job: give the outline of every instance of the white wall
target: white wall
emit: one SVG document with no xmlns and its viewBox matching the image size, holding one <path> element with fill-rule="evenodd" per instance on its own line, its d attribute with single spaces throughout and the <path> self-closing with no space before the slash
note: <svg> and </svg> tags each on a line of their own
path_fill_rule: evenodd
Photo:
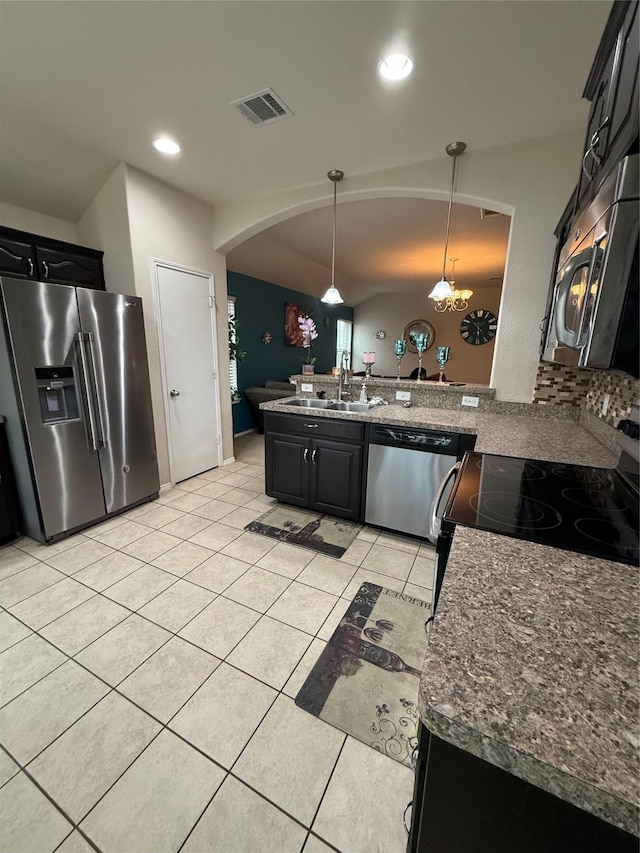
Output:
<svg viewBox="0 0 640 853">
<path fill-rule="evenodd" d="M 0 224 L 4 226 L 71 243 L 79 243 L 75 223 L 3 202 L 0 202 Z M 94 244 L 90 243 L 88 245 L 93 248 L 100 248 Z"/>
<path fill-rule="evenodd" d="M 473 141 L 458 162 L 456 201 L 490 208 L 513 216 L 491 381 L 499 399 L 530 402 L 533 398 L 540 336 L 539 324 L 543 316 L 551 274 L 554 246 L 553 230 L 577 181 L 583 134 L 578 132 L 484 150 L 474 151 Z M 214 215 L 214 243 L 217 249 L 224 252 L 267 227 L 292 216 L 328 204 L 330 199 L 328 187 L 323 184 L 295 188 L 282 193 L 217 208 Z M 389 196 L 419 196 L 447 200 L 451 173 L 451 158 L 444 156 L 440 159 L 344 179 L 340 188 L 340 201 Z"/>
<path fill-rule="evenodd" d="M 423 366 L 430 376 L 439 370 L 435 357 L 436 346 L 450 346 L 450 360 L 445 369 L 446 378 L 451 381 L 489 385 L 495 340 L 483 345 L 474 346 L 467 343 L 460 337 L 460 322 L 469 311 L 479 308 L 486 308 L 498 314 L 501 287 L 482 288 L 475 291 L 467 311 L 436 313 L 433 301 L 426 297 L 428 287 L 422 292 L 413 291 L 395 294 L 377 294 L 354 308 L 353 361 L 353 370 L 361 370 L 362 353 L 373 350 L 376 354 L 376 362 L 372 373 L 387 376 L 395 376 L 397 372 L 397 360 L 394 354 L 394 341 L 401 337 L 406 324 L 415 319 L 423 319 L 431 323 L 435 331 L 434 345 L 423 355 Z M 418 356 L 408 351 L 401 362 L 401 376 L 408 376 L 418 365 Z M 384 340 L 378 340 L 374 335 L 380 330 L 387 332 Z"/>
<path fill-rule="evenodd" d="M 135 293 L 135 285 L 126 191 L 126 166 L 122 163 L 114 171 L 78 222 L 77 229 L 80 242 L 84 245 L 98 246 L 105 253 L 103 258 L 106 287 L 109 292 L 131 294 Z"/>
<path fill-rule="evenodd" d="M 161 482 L 169 482 L 168 449 L 156 319 L 153 312 L 152 257 L 208 272 L 214 275 L 217 315 L 218 363 L 221 391 L 222 455 L 225 460 L 233 455 L 233 434 L 230 396 L 227 392 L 228 356 L 226 261 L 224 256 L 214 250 L 212 240 L 212 210 L 210 206 L 128 165 L 125 174 L 127 203 L 136 294 L 143 298 L 145 306 L 145 329 L 149 354 L 151 386 Z"/>
</svg>

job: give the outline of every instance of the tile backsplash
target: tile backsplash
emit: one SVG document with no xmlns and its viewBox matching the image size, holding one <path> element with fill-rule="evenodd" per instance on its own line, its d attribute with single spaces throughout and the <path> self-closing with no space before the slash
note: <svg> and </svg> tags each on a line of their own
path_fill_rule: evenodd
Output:
<svg viewBox="0 0 640 853">
<path fill-rule="evenodd" d="M 616 426 L 620 420 L 628 417 L 632 405 L 640 400 L 640 381 L 624 373 L 605 370 L 594 370 L 540 362 L 535 387 L 534 402 L 543 405 L 557 405 L 581 408 L 599 418 L 611 426 Z M 601 413 L 606 394 L 610 395 L 606 414 Z"/>
</svg>

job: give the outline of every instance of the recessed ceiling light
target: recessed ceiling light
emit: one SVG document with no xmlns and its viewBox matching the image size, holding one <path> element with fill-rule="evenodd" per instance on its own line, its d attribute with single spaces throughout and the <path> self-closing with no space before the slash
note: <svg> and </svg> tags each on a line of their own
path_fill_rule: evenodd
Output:
<svg viewBox="0 0 640 853">
<path fill-rule="evenodd" d="M 383 79 L 393 81 L 398 81 L 406 79 L 411 73 L 413 69 L 413 59 L 405 54 L 390 54 L 378 64 L 378 73 Z"/>
<path fill-rule="evenodd" d="M 161 153 L 169 155 L 177 155 L 181 150 L 180 145 L 173 139 L 169 137 L 158 137 L 153 140 L 153 146 Z"/>
</svg>

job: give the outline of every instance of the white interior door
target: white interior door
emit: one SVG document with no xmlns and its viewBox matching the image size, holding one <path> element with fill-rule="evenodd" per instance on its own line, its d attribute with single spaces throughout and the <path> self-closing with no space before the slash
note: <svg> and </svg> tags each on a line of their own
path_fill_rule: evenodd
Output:
<svg viewBox="0 0 640 853">
<path fill-rule="evenodd" d="M 217 378 L 215 318 L 212 276 L 157 263 L 156 272 L 160 341 L 162 356 L 172 482 L 179 482 L 220 464 L 219 392 Z"/>
</svg>

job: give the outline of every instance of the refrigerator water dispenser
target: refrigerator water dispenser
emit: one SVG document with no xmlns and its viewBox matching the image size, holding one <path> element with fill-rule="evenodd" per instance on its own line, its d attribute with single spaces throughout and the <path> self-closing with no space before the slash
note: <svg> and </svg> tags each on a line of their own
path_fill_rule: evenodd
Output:
<svg viewBox="0 0 640 853">
<path fill-rule="evenodd" d="M 41 415 L 43 424 L 56 424 L 67 421 L 74 421 L 79 419 L 79 412 L 75 378 L 71 366 L 51 366 L 50 367 L 34 368 L 40 406 Z"/>
</svg>

